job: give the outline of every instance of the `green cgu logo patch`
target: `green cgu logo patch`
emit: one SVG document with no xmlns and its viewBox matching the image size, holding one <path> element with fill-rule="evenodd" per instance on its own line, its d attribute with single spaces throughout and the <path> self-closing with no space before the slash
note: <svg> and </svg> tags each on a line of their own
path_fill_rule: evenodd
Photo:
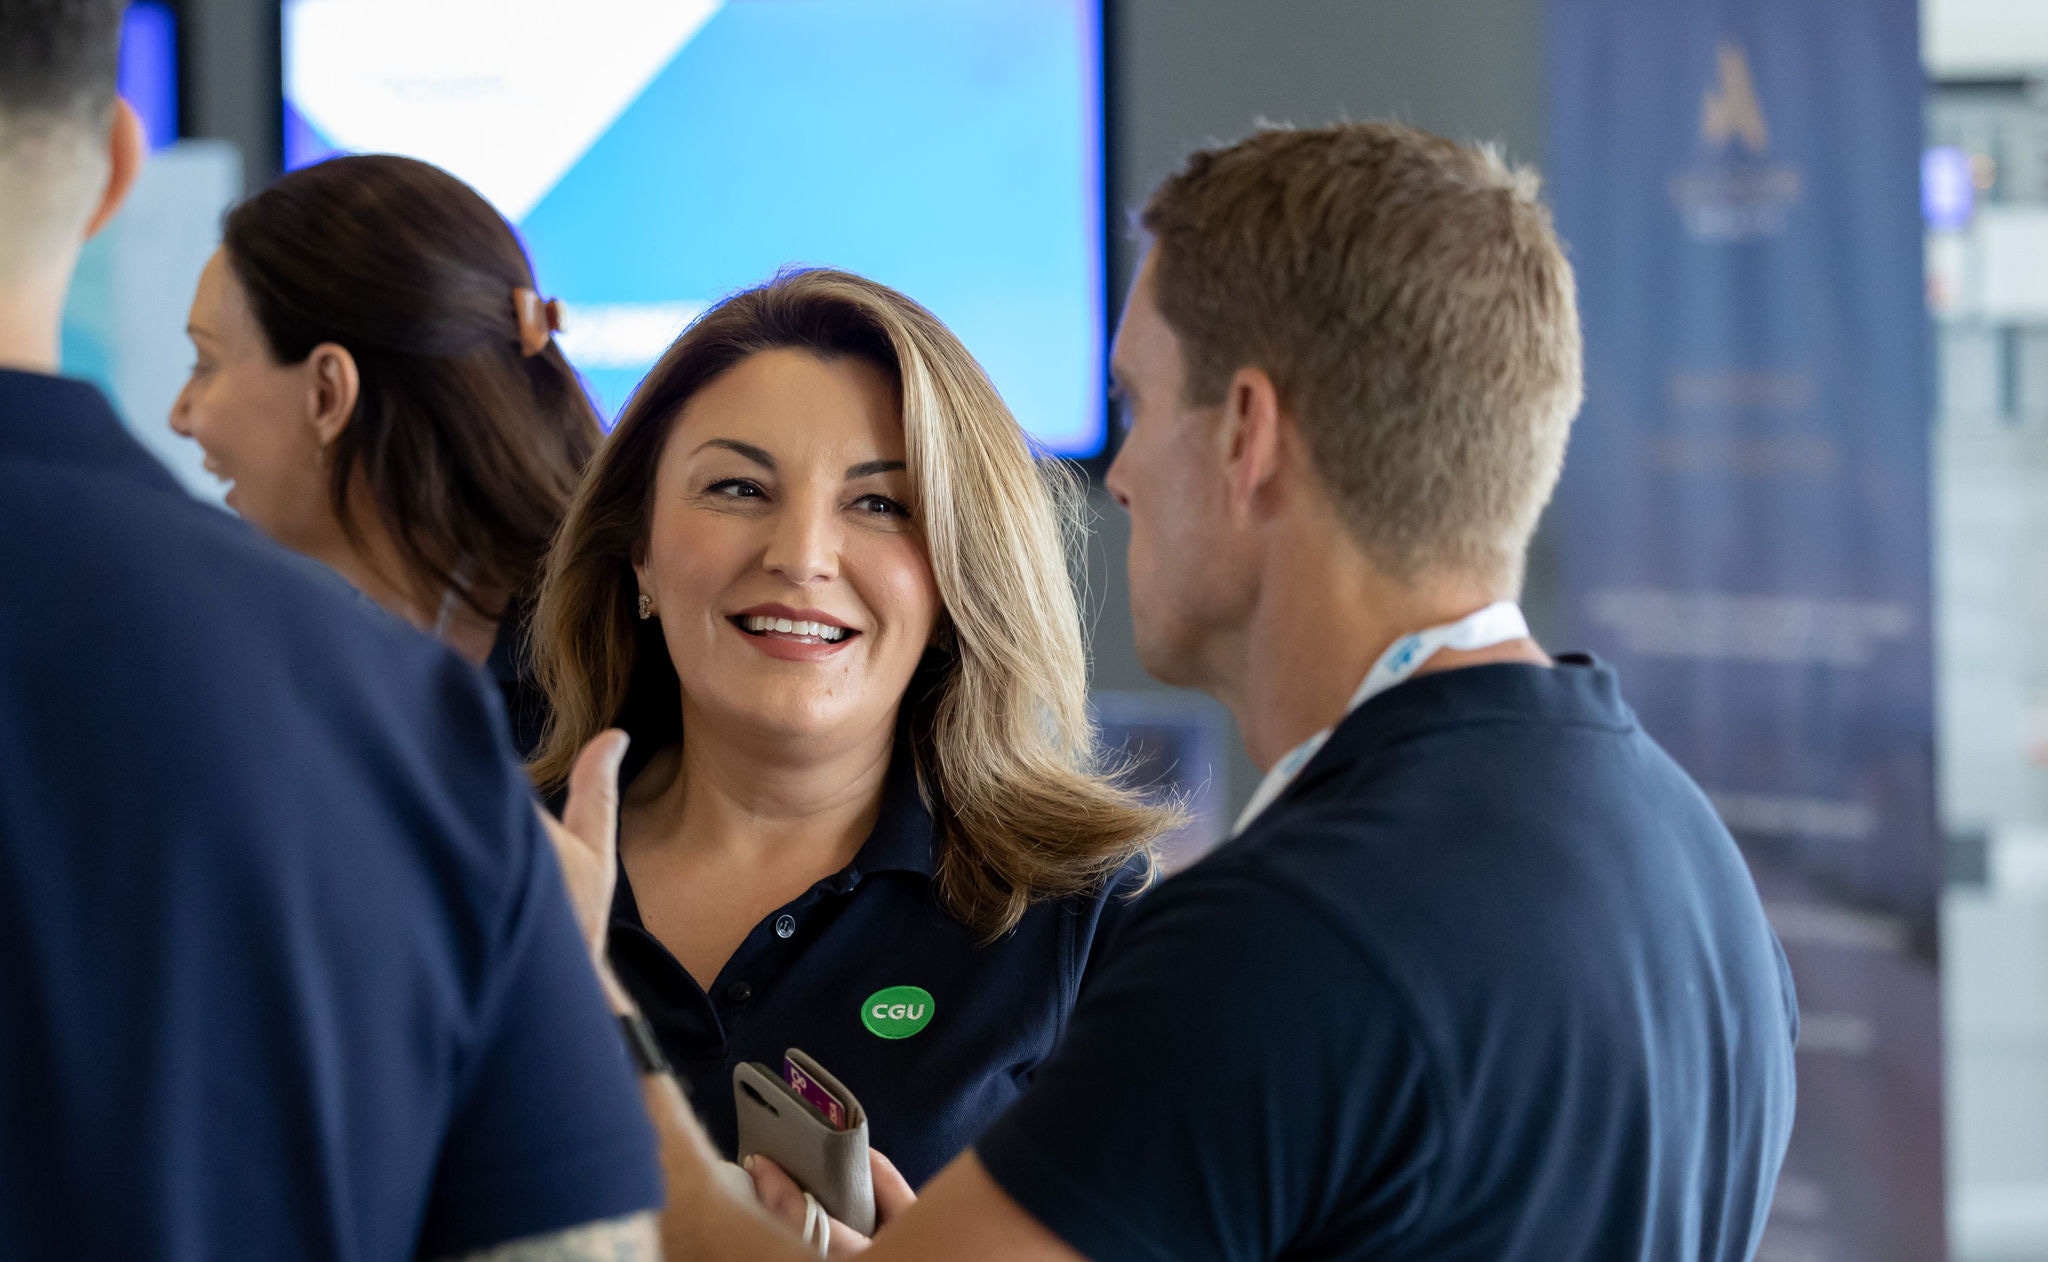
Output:
<svg viewBox="0 0 2048 1262">
<path fill-rule="evenodd" d="M 895 986 L 878 991 L 862 1003 L 861 1014 L 862 1022 L 870 1032 L 883 1039 L 896 1040 L 910 1037 L 922 1031 L 931 1021 L 934 1011 L 934 1000 L 929 992 L 917 986 Z"/>
</svg>

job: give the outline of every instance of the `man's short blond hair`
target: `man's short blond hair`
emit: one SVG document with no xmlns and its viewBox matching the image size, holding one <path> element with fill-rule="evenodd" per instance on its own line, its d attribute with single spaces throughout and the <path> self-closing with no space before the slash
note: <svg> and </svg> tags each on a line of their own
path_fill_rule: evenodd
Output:
<svg viewBox="0 0 2048 1262">
<path fill-rule="evenodd" d="M 1152 241 L 1154 301 L 1182 344 L 1190 405 L 1218 404 L 1236 370 L 1264 369 L 1297 424 L 1344 520 L 1374 562 L 1402 582 L 1442 573 L 1474 578 L 1505 596 L 1519 590 L 1527 544 L 1560 473 L 1569 427 L 1581 401 L 1581 348 L 1573 275 L 1530 170 L 1508 167 L 1492 148 L 1460 145 L 1397 123 L 1362 123 L 1310 129 L 1265 129 L 1230 147 L 1198 152 L 1154 193 L 1140 220 Z"/>
</svg>

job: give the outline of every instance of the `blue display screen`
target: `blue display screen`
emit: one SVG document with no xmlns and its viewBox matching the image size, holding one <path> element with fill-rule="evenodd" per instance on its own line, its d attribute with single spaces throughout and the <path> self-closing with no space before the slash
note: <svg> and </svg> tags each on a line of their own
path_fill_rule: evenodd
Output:
<svg viewBox="0 0 2048 1262">
<path fill-rule="evenodd" d="M 285 0 L 286 164 L 295 168 L 339 150 L 400 152 L 438 163 L 477 187 L 517 226 L 534 258 L 540 288 L 568 308 L 563 346 L 611 415 L 675 333 L 710 302 L 794 264 L 840 266 L 898 287 L 945 319 L 982 362 L 1022 424 L 1048 452 L 1088 457 L 1104 446 L 1104 239 L 1099 0 L 491 0 Z"/>
<path fill-rule="evenodd" d="M 165 147 L 177 141 L 179 128 L 178 95 L 177 27 L 172 8 L 158 0 L 135 0 L 125 11 L 118 65 L 118 91 L 140 115 L 152 150 Z"/>
</svg>

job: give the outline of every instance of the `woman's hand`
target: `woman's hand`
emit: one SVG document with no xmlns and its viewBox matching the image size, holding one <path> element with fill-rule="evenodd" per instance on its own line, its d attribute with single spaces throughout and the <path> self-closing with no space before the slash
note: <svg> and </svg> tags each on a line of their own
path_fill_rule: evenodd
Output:
<svg viewBox="0 0 2048 1262">
<path fill-rule="evenodd" d="M 583 748 L 571 772 L 562 820 L 558 821 L 543 808 L 537 808 L 553 845 L 578 924 L 601 974 L 609 974 L 605 964 L 608 921 L 617 876 L 616 835 L 619 792 L 616 778 L 630 739 L 622 730 L 603 731 Z"/>
<path fill-rule="evenodd" d="M 744 1164 L 753 1179 L 757 1196 L 770 1215 L 797 1234 L 802 1234 L 806 1211 L 803 1189 L 770 1159 L 757 1155 L 748 1157 Z M 877 1150 L 869 1151 L 878 1233 L 915 1202 L 917 1196 L 891 1162 Z M 829 1258 L 849 1257 L 865 1251 L 872 1241 L 833 1218 L 830 1225 Z"/>
</svg>

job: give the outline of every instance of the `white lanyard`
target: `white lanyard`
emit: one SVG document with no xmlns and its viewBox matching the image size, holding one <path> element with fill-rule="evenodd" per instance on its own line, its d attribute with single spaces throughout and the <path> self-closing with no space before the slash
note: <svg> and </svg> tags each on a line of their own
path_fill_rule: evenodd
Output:
<svg viewBox="0 0 2048 1262">
<path fill-rule="evenodd" d="M 1515 602 L 1503 601 L 1488 606 L 1456 622 L 1428 628 L 1400 637 L 1379 657 L 1346 707 L 1347 715 L 1377 695 L 1411 678 L 1439 650 L 1475 651 L 1529 636 L 1526 620 Z M 1231 835 L 1236 836 L 1273 803 L 1333 734 L 1334 727 L 1319 731 L 1283 756 L 1267 773 L 1237 821 Z"/>
</svg>

